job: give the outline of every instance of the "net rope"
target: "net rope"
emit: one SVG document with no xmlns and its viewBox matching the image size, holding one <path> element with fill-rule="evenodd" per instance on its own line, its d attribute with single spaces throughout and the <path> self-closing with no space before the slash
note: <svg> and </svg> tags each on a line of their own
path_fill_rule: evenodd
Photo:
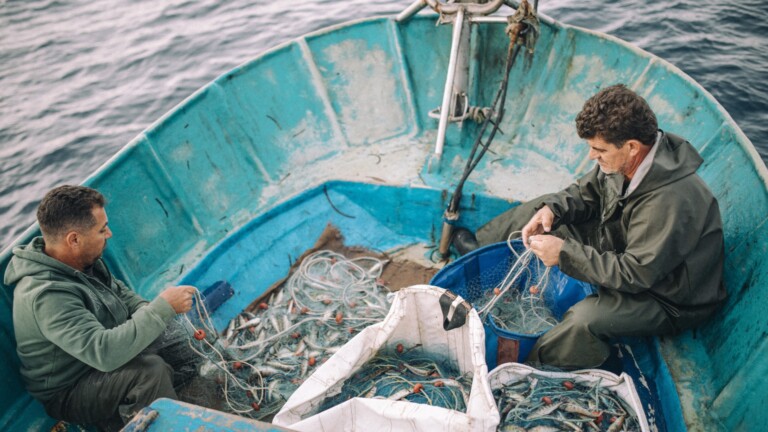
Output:
<svg viewBox="0 0 768 432">
<path fill-rule="evenodd" d="M 357 333 L 368 325 L 381 321 L 389 311 L 388 289 L 381 283 L 380 276 L 387 261 L 369 257 L 349 259 L 332 251 L 321 250 L 306 257 L 282 287 L 257 306 L 254 312 L 243 311 L 230 320 L 225 330 L 219 336 L 199 292 L 195 294 L 194 314 L 184 315 L 183 321 L 189 335 L 189 346 L 204 360 L 199 370 L 200 376 L 217 382 L 224 401 L 221 410 L 256 419 L 268 421 L 318 365 L 326 360 Z M 218 395 L 207 395 L 214 399 Z"/>
<path fill-rule="evenodd" d="M 602 386 L 602 379 L 592 382 L 550 377 L 536 374 L 532 374 L 509 382 L 493 391 L 493 395 L 500 413 L 501 419 L 499 430 L 516 430 L 512 427 L 521 427 L 525 430 L 584 430 L 607 431 L 635 431 L 640 429 L 637 417 L 626 401 L 610 388 Z"/>
<path fill-rule="evenodd" d="M 471 373 L 462 374 L 454 363 L 437 354 L 421 352 L 420 344 L 405 350 L 402 343 L 382 350 L 369 360 L 345 381 L 338 392 L 326 398 L 319 407 L 318 412 L 322 412 L 354 397 L 408 401 L 414 403 L 425 404 L 465 412 L 467 407 L 472 381 Z"/>
<path fill-rule="evenodd" d="M 550 282 L 550 267 L 545 266 L 529 248 L 519 252 L 512 242 L 512 237 L 520 231 L 511 233 L 507 239 L 507 245 L 511 253 L 508 259 L 500 262 L 468 281 L 467 286 L 468 297 L 475 299 L 474 303 L 481 318 L 485 320 L 488 314 L 498 328 L 512 332 L 524 334 L 535 334 L 543 332 L 557 324 L 557 320 L 552 313 L 548 304 L 546 295 Z"/>
</svg>

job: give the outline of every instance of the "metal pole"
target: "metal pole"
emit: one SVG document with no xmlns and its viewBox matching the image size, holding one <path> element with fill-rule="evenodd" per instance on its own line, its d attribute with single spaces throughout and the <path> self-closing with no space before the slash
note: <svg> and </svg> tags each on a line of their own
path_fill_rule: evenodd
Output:
<svg viewBox="0 0 768 432">
<path fill-rule="evenodd" d="M 499 16 L 495 16 L 491 17 L 487 16 L 473 16 L 469 18 L 470 22 L 479 24 L 486 23 L 497 23 L 508 24 L 507 17 Z"/>
<path fill-rule="evenodd" d="M 460 42 L 464 20 L 464 9 L 459 9 L 453 23 L 454 24 L 451 49 L 448 69 L 441 109 L 435 150 L 436 162 L 439 162 L 443 152 L 445 137 L 450 111 L 451 100 L 453 95 L 453 87 Z"/>
<path fill-rule="evenodd" d="M 423 9 L 427 4 L 426 0 L 415 0 L 412 4 L 399 14 L 397 15 L 396 20 L 398 22 L 402 22 L 406 21 Z"/>
<path fill-rule="evenodd" d="M 426 0 L 426 1 L 432 9 L 442 15 L 451 15 L 460 11 L 468 13 L 472 15 L 488 15 L 496 11 L 504 4 L 504 0 L 492 0 L 487 3 L 470 3 L 472 2 L 462 3 L 457 2 L 449 3 L 442 3 L 438 0 Z"/>
</svg>

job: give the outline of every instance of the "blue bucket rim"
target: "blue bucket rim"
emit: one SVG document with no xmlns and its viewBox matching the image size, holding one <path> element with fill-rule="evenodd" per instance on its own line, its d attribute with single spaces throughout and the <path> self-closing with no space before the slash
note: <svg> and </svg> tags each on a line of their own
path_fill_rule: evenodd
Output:
<svg viewBox="0 0 768 432">
<path fill-rule="evenodd" d="M 509 243 L 522 245 L 522 239 L 519 238 L 508 241 L 504 241 L 490 244 L 474 250 L 460 257 L 440 270 L 430 281 L 430 285 L 434 285 L 433 282 L 440 272 L 446 271 L 454 267 L 461 265 L 466 261 L 477 255 L 481 255 L 490 250 L 495 250 L 500 248 L 509 249 Z M 483 321 L 484 324 L 490 326 L 494 331 L 503 336 L 512 336 L 516 338 L 521 338 L 538 339 L 552 328 L 535 333 L 519 333 L 503 329 L 497 326 L 493 321 L 490 314 L 487 314 Z M 474 303 L 472 308 L 475 308 Z"/>
<path fill-rule="evenodd" d="M 460 257 L 452 262 L 448 264 L 444 267 L 436 274 L 432 277 L 430 281 L 430 285 L 435 285 L 432 283 L 440 273 L 447 270 L 459 265 L 463 265 L 464 261 L 469 259 L 477 255 L 483 254 L 485 251 L 498 249 L 503 246 L 507 249 L 509 248 L 508 241 L 503 241 L 501 242 L 493 243 L 479 248 L 472 251 Z M 514 243 L 522 243 L 522 239 L 512 239 L 511 242 Z"/>
</svg>

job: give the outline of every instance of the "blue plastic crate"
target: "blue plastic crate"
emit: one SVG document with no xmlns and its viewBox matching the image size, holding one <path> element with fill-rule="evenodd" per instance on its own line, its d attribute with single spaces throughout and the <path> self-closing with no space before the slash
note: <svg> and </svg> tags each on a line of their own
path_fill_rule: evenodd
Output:
<svg viewBox="0 0 768 432">
<path fill-rule="evenodd" d="M 484 292 L 499 286 L 516 259 L 506 242 L 502 242 L 483 247 L 464 256 L 443 268 L 432 279 L 430 284 L 447 289 L 461 296 L 470 302 L 474 302 L 481 297 Z M 538 339 L 544 332 L 533 334 L 523 334 L 509 331 L 498 327 L 489 316 L 483 321 L 485 330 L 486 362 L 490 371 L 499 364 L 507 362 L 521 362 L 525 360 Z M 544 301 L 559 321 L 568 309 L 594 291 L 594 286 L 563 274 L 556 265 L 550 270 L 548 286 L 544 288 Z M 546 267 L 538 260 L 532 260 L 528 267 L 529 275 L 524 275 L 516 285 L 520 287 L 527 286 L 525 278 L 530 277 L 536 279 Z M 521 240 L 513 240 L 511 244 L 517 254 L 523 253 L 525 248 Z M 469 289 L 470 285 L 478 288 Z"/>
</svg>

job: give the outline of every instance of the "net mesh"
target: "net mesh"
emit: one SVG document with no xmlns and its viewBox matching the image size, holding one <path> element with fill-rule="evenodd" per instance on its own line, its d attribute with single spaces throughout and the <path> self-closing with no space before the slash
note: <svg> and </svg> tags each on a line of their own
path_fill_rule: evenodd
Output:
<svg viewBox="0 0 768 432">
<path fill-rule="evenodd" d="M 512 427 L 520 427 L 524 430 L 571 430 L 628 431 L 636 431 L 640 429 L 636 415 L 623 399 L 613 391 L 601 385 L 601 379 L 592 383 L 531 374 L 516 381 L 512 381 L 492 392 L 501 416 L 500 430 L 516 430 Z"/>
<path fill-rule="evenodd" d="M 320 406 L 318 412 L 324 411 L 352 398 L 357 397 L 398 400 L 430 405 L 465 412 L 472 383 L 471 374 L 461 374 L 455 363 L 435 354 L 426 354 L 417 346 L 405 350 L 402 344 L 397 344 L 394 349 L 388 349 L 380 351 L 363 365 L 358 371 L 345 381 L 338 393 L 326 399 Z"/>
<path fill-rule="evenodd" d="M 358 332 L 369 325 L 382 320 L 389 311 L 388 290 L 379 280 L 385 261 L 376 258 L 366 257 L 350 259 L 331 251 L 323 250 L 308 255 L 282 288 L 257 305 L 254 312 L 244 311 L 230 321 L 222 335 L 217 334 L 201 301 L 196 302 L 198 320 L 185 317 L 191 348 L 204 360 L 199 370 L 201 377 L 216 382 L 223 400 L 216 408 L 240 415 L 261 420 L 268 420 L 278 412 L 288 398 L 319 364 L 327 359 Z M 216 403 L 201 403 L 208 407 Z"/>
<path fill-rule="evenodd" d="M 489 315 L 496 328 L 520 334 L 535 334 L 543 332 L 557 324 L 557 320 L 552 313 L 550 306 L 551 300 L 548 289 L 550 270 L 530 250 L 526 250 L 520 242 L 507 242 L 511 252 L 508 257 L 492 265 L 486 265 L 482 272 L 467 280 L 465 288 L 467 298 L 475 305 L 482 319 Z"/>
</svg>

